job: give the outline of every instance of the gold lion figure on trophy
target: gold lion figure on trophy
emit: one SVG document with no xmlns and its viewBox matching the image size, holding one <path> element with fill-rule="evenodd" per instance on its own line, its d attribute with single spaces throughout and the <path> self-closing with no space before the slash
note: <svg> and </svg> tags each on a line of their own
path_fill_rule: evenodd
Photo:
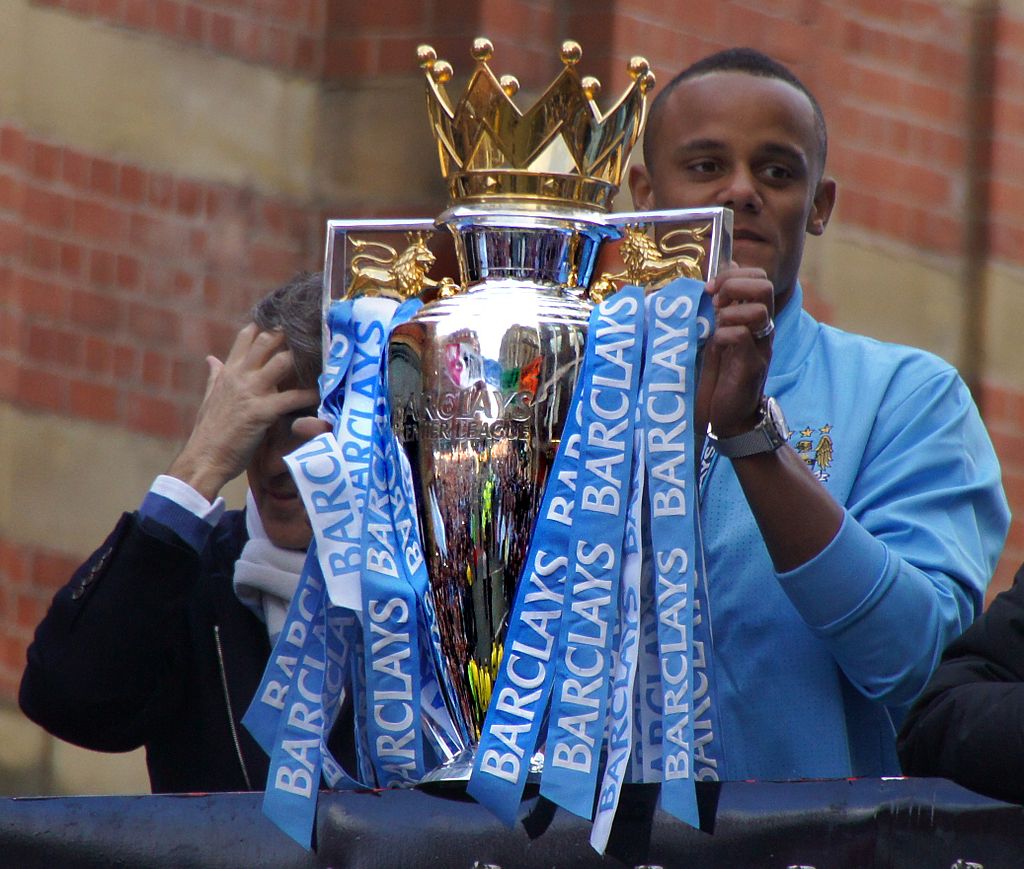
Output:
<svg viewBox="0 0 1024 869">
<path fill-rule="evenodd" d="M 604 273 L 591 284 L 589 295 L 598 302 L 616 289 L 615 282 L 645 287 L 649 293 L 681 277 L 702 280 L 702 265 L 706 252 L 702 243 L 711 228 L 711 223 L 695 228 L 680 228 L 667 233 L 659 243 L 649 237 L 643 227 L 636 225 L 626 226 L 619 251 L 625 267 L 623 271 L 615 274 Z M 687 240 L 677 244 L 681 237 Z"/>
<path fill-rule="evenodd" d="M 436 261 L 435 255 L 427 246 L 422 232 L 410 232 L 405 235 L 410 244 L 400 253 L 390 245 L 380 242 L 350 238 L 350 243 L 355 252 L 351 258 L 349 268 L 352 277 L 346 293 L 351 299 L 361 294 L 386 296 L 402 300 L 418 295 L 428 289 L 438 289 L 441 295 L 451 295 L 456 285 L 448 276 L 438 281 L 427 276 Z"/>
</svg>

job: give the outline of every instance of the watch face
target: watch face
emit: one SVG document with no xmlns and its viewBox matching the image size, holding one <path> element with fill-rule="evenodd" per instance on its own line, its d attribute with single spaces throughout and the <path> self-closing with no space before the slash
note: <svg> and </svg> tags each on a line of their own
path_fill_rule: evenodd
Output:
<svg viewBox="0 0 1024 869">
<path fill-rule="evenodd" d="M 788 440 L 790 433 L 786 424 L 785 418 L 777 401 L 773 397 L 769 397 L 766 401 L 765 413 L 766 419 L 766 423 L 777 432 L 779 436 L 783 441 Z"/>
</svg>

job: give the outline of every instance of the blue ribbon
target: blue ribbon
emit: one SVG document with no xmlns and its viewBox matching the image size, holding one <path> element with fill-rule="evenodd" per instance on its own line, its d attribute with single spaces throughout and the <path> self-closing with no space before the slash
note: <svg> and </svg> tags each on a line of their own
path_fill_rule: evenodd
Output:
<svg viewBox="0 0 1024 869">
<path fill-rule="evenodd" d="M 540 794 L 581 817 L 591 818 L 605 729 L 611 677 L 611 644 L 616 625 L 619 583 L 633 459 L 633 433 L 636 417 L 642 349 L 644 298 L 641 289 L 628 286 L 601 303 L 593 312 L 589 328 L 580 461 L 574 522 L 568 550 L 570 561 L 566 585 Z"/>
<path fill-rule="evenodd" d="M 562 615 L 564 583 L 568 564 L 568 548 L 575 504 L 580 442 L 581 401 L 586 373 L 581 371 L 562 432 L 561 441 L 547 481 L 537 523 L 518 583 L 503 654 L 481 733 L 467 792 L 509 827 L 515 822 L 529 769 L 529 761 L 537 745 L 554 678 L 554 654 Z"/>
<path fill-rule="evenodd" d="M 322 769 L 321 746 L 324 730 L 323 691 L 326 666 L 326 648 L 323 623 L 318 618 L 323 609 L 325 587 L 314 552 L 311 547 L 304 573 L 307 581 L 301 597 L 297 615 L 306 627 L 306 635 L 278 721 L 263 803 L 263 812 L 290 836 L 305 847 L 310 846 Z"/>
<path fill-rule="evenodd" d="M 319 379 L 319 386 L 321 398 L 321 415 L 335 426 L 340 418 L 343 402 L 343 385 L 347 376 L 355 343 L 355 335 L 353 301 L 346 299 L 333 302 L 328 310 L 326 321 L 329 339 L 329 344 L 322 373 Z"/>
<path fill-rule="evenodd" d="M 662 693 L 662 807 L 678 818 L 695 826 L 699 823 L 693 777 L 693 688 L 690 667 L 693 608 L 697 564 L 693 460 L 693 409 L 696 394 L 694 372 L 698 341 L 695 319 L 704 284 L 679 279 L 652 296 L 649 316 L 642 405 L 645 423 L 649 487 L 649 501 Z"/>
<path fill-rule="evenodd" d="M 421 676 L 417 630 L 417 604 L 413 590 L 403 575 L 400 565 L 403 558 L 396 541 L 385 454 L 384 428 L 389 425 L 382 396 L 377 405 L 369 489 L 363 528 L 362 586 L 363 594 L 363 628 L 368 715 L 366 724 L 370 756 L 381 786 L 416 783 L 424 774 L 423 742 L 420 712 Z"/>
</svg>

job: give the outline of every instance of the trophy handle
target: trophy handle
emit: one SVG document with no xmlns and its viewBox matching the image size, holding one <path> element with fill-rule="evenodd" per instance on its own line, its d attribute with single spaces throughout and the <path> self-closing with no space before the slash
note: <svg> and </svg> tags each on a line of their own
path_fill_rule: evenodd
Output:
<svg viewBox="0 0 1024 869">
<path fill-rule="evenodd" d="M 649 294 L 680 277 L 706 281 L 716 274 L 721 264 L 731 259 L 732 233 L 732 210 L 724 208 L 710 208 L 616 214 L 607 218 L 608 225 L 621 229 L 618 241 L 609 243 L 602 252 L 606 265 L 613 270 L 602 270 L 588 288 L 588 298 L 596 304 L 625 284 L 643 287 Z"/>
</svg>

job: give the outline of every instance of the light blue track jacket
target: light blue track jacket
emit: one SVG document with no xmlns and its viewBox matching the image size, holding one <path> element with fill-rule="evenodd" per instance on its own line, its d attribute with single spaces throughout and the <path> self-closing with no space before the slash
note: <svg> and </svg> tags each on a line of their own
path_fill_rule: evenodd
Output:
<svg viewBox="0 0 1024 869">
<path fill-rule="evenodd" d="M 722 779 L 782 779 L 899 774 L 894 735 L 904 707 L 921 691 L 944 649 L 981 611 L 984 592 L 1006 538 L 1009 515 L 996 456 L 971 396 L 953 367 L 930 353 L 847 333 L 818 323 L 803 310 L 800 286 L 778 317 L 766 393 L 779 400 L 792 433 L 790 441 L 847 514 L 835 540 L 812 561 L 786 574 L 776 574 L 729 460 L 716 455 L 703 482 L 701 518 L 708 573 L 714 672 L 720 734 L 716 734 Z"/>
</svg>

